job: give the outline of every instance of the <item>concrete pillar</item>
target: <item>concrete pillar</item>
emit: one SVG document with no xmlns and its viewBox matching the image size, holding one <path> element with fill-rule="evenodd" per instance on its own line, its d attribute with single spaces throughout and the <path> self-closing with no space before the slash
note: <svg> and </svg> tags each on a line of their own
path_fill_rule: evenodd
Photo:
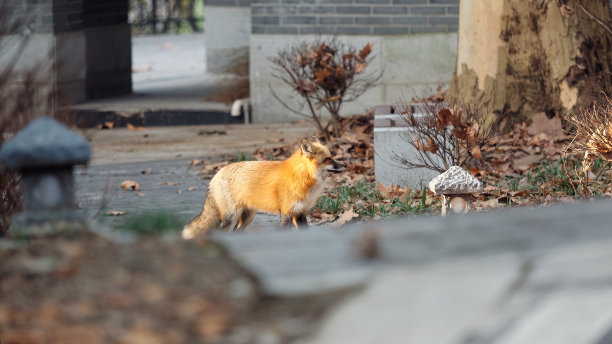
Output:
<svg viewBox="0 0 612 344">
<path fill-rule="evenodd" d="M 83 13 L 85 37 L 87 42 L 86 53 L 86 87 L 88 99 L 97 98 L 127 94 L 132 92 L 131 53 L 131 28 L 127 20 L 128 8 L 128 0 L 83 1 Z"/>
<path fill-rule="evenodd" d="M 0 28 L 0 72 L 10 70 L 12 74 L 11 81 L 17 87 L 33 81 L 37 90 L 33 100 L 37 105 L 37 112 L 53 112 L 52 107 L 79 103 L 89 98 L 131 93 L 131 37 L 129 25 L 127 22 L 128 0 L 89 1 L 81 0 L 51 0 L 47 1 L 29 0 L 18 1 L 0 0 L 3 18 L 9 18 L 12 24 Z M 7 21 L 0 21 L 1 26 Z"/>
<path fill-rule="evenodd" d="M 207 71 L 213 73 L 248 74 L 248 69 L 234 67 L 249 63 L 249 50 L 251 27 L 251 11 L 249 6 L 250 0 L 206 0 L 205 21 L 206 51 Z"/>
</svg>

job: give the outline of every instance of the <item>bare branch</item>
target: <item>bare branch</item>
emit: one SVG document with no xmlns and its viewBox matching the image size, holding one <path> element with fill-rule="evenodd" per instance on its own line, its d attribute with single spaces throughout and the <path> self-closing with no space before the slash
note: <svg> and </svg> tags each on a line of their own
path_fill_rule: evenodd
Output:
<svg viewBox="0 0 612 344">
<path fill-rule="evenodd" d="M 594 15 L 588 10 L 577 0 L 576 1 L 576 2 L 583 12 L 602 27 L 610 34 L 612 35 L 612 30 L 609 25 L 608 25 Z"/>
</svg>

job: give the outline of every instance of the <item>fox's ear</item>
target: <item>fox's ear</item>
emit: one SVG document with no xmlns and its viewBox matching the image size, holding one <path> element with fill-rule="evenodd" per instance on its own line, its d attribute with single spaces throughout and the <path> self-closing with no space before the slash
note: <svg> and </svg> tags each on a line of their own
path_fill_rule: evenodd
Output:
<svg viewBox="0 0 612 344">
<path fill-rule="evenodd" d="M 304 138 L 302 138 L 300 146 L 303 153 L 307 154 L 309 155 L 313 153 L 313 149 L 312 144 L 308 139 Z"/>
<path fill-rule="evenodd" d="M 320 141 L 316 136 L 312 136 L 310 141 L 314 143 L 320 143 Z"/>
</svg>

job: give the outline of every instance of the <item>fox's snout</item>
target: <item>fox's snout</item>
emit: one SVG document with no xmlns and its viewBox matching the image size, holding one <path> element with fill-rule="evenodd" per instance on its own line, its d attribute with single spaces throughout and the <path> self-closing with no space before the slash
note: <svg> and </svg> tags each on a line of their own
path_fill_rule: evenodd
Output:
<svg viewBox="0 0 612 344">
<path fill-rule="evenodd" d="M 346 167 L 346 164 L 338 161 L 334 159 L 330 158 L 329 158 L 331 165 L 327 167 L 327 170 L 331 172 L 339 172 L 343 171 Z"/>
</svg>

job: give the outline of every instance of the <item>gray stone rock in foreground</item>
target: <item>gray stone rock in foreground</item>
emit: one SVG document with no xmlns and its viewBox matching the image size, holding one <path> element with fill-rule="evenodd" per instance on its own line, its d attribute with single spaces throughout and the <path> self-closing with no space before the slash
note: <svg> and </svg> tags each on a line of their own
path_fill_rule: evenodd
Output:
<svg viewBox="0 0 612 344">
<path fill-rule="evenodd" d="M 468 172 L 458 166 L 453 166 L 445 172 L 431 180 L 429 184 L 429 189 L 436 194 L 468 194 L 480 192 L 483 190 L 482 182 L 475 178 Z"/>
<path fill-rule="evenodd" d="M 6 168 L 13 169 L 36 168 L 56 166 L 62 166 L 78 164 L 86 164 L 89 160 L 91 153 L 90 145 L 86 139 L 70 130 L 65 126 L 50 118 L 46 117 L 41 117 L 28 125 L 11 140 L 2 146 L 0 153 L 0 157 L 3 164 Z"/>
</svg>

